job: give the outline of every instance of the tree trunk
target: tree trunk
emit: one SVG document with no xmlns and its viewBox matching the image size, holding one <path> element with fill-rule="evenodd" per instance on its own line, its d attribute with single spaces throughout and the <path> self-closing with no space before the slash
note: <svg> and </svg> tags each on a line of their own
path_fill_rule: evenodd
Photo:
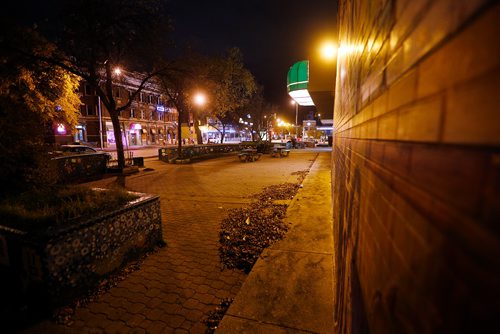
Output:
<svg viewBox="0 0 500 334">
<path fill-rule="evenodd" d="M 199 129 L 199 124 L 197 119 L 194 119 L 194 122 L 193 122 L 197 139 L 197 144 L 201 145 L 202 143 L 203 145 L 203 140 L 200 128 Z"/>
<path fill-rule="evenodd" d="M 115 138 L 116 149 L 118 162 L 118 168 L 123 169 L 125 166 L 125 162 L 124 149 L 122 139 L 120 124 L 118 115 L 120 115 L 115 111 L 117 110 L 109 110 L 109 112 L 111 119 L 113 127 L 113 130 Z"/>
<path fill-rule="evenodd" d="M 225 124 L 222 124 L 221 140 L 221 144 L 224 143 L 225 133 Z"/>
<path fill-rule="evenodd" d="M 182 129 L 181 116 L 181 112 L 179 108 L 178 110 L 178 119 L 177 132 L 178 150 L 178 155 L 177 153 L 178 158 L 182 158 Z"/>
</svg>

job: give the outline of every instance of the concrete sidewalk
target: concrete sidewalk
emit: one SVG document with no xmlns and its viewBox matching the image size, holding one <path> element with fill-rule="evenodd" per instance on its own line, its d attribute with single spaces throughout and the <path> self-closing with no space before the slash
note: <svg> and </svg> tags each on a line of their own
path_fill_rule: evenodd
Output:
<svg viewBox="0 0 500 334">
<path fill-rule="evenodd" d="M 333 233 L 330 155 L 320 154 L 316 160 L 297 195 L 292 202 L 287 212 L 287 220 L 293 225 L 285 238 L 265 251 L 252 270 L 223 319 L 216 333 L 331 333 L 333 329 Z"/>
</svg>

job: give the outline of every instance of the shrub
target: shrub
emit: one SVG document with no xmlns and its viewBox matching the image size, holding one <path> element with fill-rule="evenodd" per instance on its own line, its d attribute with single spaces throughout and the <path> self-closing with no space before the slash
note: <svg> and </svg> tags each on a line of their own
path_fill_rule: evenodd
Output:
<svg viewBox="0 0 500 334">
<path fill-rule="evenodd" d="M 99 214 L 100 212 L 114 210 L 139 197 L 122 189 L 92 189 L 81 185 L 79 186 L 71 186 L 47 187 L 22 193 L 16 196 L 13 196 L 0 202 L 0 215 L 7 226 L 24 230 L 42 230 L 51 227 L 61 227 L 77 219 L 88 216 Z"/>
</svg>

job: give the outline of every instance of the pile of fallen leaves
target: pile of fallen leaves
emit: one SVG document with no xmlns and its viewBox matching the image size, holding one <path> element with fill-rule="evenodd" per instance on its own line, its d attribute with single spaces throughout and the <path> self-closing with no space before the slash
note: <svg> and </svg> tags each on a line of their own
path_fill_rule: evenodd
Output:
<svg viewBox="0 0 500 334">
<path fill-rule="evenodd" d="M 222 262 L 225 267 L 231 269 L 239 269 L 247 273 L 251 270 L 263 250 L 275 242 L 282 239 L 288 230 L 288 226 L 282 221 L 286 214 L 287 205 L 273 203 L 274 200 L 281 200 L 293 198 L 299 188 L 298 184 L 287 183 L 268 187 L 254 197 L 258 200 L 252 203 L 249 207 L 230 210 L 227 217 L 223 220 L 221 225 L 219 254 Z"/>
<path fill-rule="evenodd" d="M 219 324 L 226 312 L 233 300 L 234 299 L 223 299 L 216 308 L 215 311 L 210 311 L 208 314 L 208 318 L 204 322 L 207 326 L 207 328 L 205 332 L 207 334 L 213 334 L 218 327 Z"/>
<path fill-rule="evenodd" d="M 300 183 L 304 180 L 307 175 L 309 171 L 310 170 L 304 170 L 300 171 L 297 171 L 290 174 L 293 175 L 297 175 L 298 179 L 299 184 Z"/>
<path fill-rule="evenodd" d="M 284 184 L 274 185 L 267 187 L 260 193 L 255 196 L 259 201 L 280 200 L 284 200 L 293 198 L 299 188 L 299 184 L 291 183 L 282 183 Z"/>
</svg>

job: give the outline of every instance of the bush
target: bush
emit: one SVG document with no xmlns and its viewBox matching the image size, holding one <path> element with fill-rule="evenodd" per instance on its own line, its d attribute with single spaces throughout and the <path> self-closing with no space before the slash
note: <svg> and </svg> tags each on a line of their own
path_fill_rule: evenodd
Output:
<svg viewBox="0 0 500 334">
<path fill-rule="evenodd" d="M 131 201 L 139 197 L 121 189 L 103 190 L 105 189 L 93 189 L 83 186 L 63 186 L 57 187 L 53 186 L 44 188 L 39 190 L 32 190 L 4 200 L 0 202 L 0 214 L 3 218 L 4 224 L 10 227 L 22 230 L 42 230 L 52 227 L 61 227 L 76 219 L 97 214 L 104 211 L 114 210 Z"/>
</svg>

